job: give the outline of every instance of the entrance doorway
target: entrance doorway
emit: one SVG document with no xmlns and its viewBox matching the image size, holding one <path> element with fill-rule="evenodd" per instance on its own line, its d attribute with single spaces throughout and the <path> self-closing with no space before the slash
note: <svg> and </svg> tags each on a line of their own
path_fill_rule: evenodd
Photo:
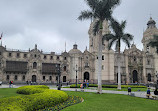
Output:
<svg viewBox="0 0 158 111">
<path fill-rule="evenodd" d="M 63 76 L 63 82 L 66 82 L 66 76 Z"/>
<path fill-rule="evenodd" d="M 36 82 L 36 75 L 33 75 L 32 78 L 32 82 Z"/>
<path fill-rule="evenodd" d="M 138 74 L 136 70 L 134 70 L 133 73 L 133 83 L 139 82 L 138 81 Z"/>
<path fill-rule="evenodd" d="M 89 72 L 85 72 L 84 75 L 84 80 L 89 80 Z"/>
<path fill-rule="evenodd" d="M 151 82 L 151 74 L 149 72 L 148 77 L 148 81 Z"/>
</svg>

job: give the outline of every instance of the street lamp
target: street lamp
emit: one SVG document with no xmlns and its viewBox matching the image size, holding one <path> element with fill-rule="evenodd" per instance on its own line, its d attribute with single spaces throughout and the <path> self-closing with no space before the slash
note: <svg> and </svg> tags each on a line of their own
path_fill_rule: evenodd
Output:
<svg viewBox="0 0 158 111">
<path fill-rule="evenodd" d="M 60 69 L 60 64 L 56 64 L 56 68 L 58 75 L 58 90 L 61 90 L 60 79 L 61 74 Z"/>
<path fill-rule="evenodd" d="M 77 68 L 77 64 L 76 67 L 76 89 L 77 87 L 77 70 L 78 72 Z"/>
</svg>

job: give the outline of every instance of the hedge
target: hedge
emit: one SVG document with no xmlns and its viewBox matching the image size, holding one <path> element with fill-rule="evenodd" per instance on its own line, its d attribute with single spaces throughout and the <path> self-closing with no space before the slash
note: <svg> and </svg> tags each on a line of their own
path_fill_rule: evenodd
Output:
<svg viewBox="0 0 158 111">
<path fill-rule="evenodd" d="M 129 88 L 127 87 L 136 88 L 146 88 L 146 86 L 134 85 L 121 85 L 121 88 Z M 103 88 L 117 88 L 117 85 L 102 85 Z M 88 88 L 89 87 L 98 87 L 98 85 L 96 84 L 89 84 Z M 76 84 L 73 84 L 69 87 L 72 88 L 76 88 Z M 80 85 L 82 84 L 77 84 L 77 88 L 80 88 Z"/>
<path fill-rule="evenodd" d="M 6 98 L 1 99 L 0 102 L 0 111 L 35 111 L 39 109 L 43 109 L 47 107 L 51 107 L 56 105 L 57 104 L 61 103 L 67 100 L 68 98 L 68 94 L 62 91 L 55 90 L 51 90 L 47 88 L 44 86 L 24 86 L 17 89 L 18 94 L 19 92 L 23 94 L 25 93 L 28 94 L 28 89 L 30 89 L 31 95 L 25 95 L 12 97 Z M 35 92 L 34 88 L 37 88 L 38 90 L 35 90 L 38 92 Z M 41 92 L 39 92 L 39 90 L 40 88 L 41 90 Z M 27 91 L 23 90 L 26 88 Z M 36 94 L 31 94 L 34 93 Z"/>
<path fill-rule="evenodd" d="M 16 92 L 19 94 L 23 94 L 28 95 L 37 93 L 41 93 L 45 91 L 45 89 L 49 89 L 49 87 L 44 85 L 39 85 L 35 86 L 25 86 L 17 88 Z"/>
</svg>

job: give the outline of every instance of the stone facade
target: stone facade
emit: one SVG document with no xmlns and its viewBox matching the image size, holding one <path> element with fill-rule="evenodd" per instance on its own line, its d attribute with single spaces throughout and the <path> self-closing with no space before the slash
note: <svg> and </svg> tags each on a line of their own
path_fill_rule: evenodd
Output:
<svg viewBox="0 0 158 111">
<path fill-rule="evenodd" d="M 14 50 L 10 50 L 5 47 L 0 46 L 0 81 L 7 83 L 12 80 L 16 83 L 26 83 L 26 81 L 30 81 L 40 83 L 56 83 L 58 79 L 59 71 L 58 66 L 60 63 L 60 72 L 61 76 L 60 78 L 61 82 L 66 83 L 68 82 L 75 83 L 77 77 L 77 82 L 81 82 L 84 80 L 89 80 L 90 83 L 97 83 L 97 70 L 96 66 L 97 62 L 98 36 L 94 36 L 92 31 L 94 22 L 91 23 L 89 31 L 89 52 L 87 47 L 83 53 L 77 48 L 77 44 L 74 44 L 72 49 L 68 52 L 65 51 L 61 54 L 56 54 L 55 52 L 45 53 L 39 50 L 36 44 L 34 49 L 26 51 Z M 151 17 L 147 24 L 147 28 L 143 35 L 142 42 L 144 47 L 142 51 L 137 48 L 135 44 L 132 44 L 130 48 L 124 50 L 121 54 L 121 83 L 135 83 L 137 82 L 142 83 L 153 82 L 157 81 L 156 76 L 158 69 L 158 56 L 156 52 L 156 49 L 151 47 L 147 45 L 152 38 L 154 34 L 158 34 L 158 30 L 156 27 L 156 23 Z M 117 79 L 118 59 L 117 53 L 113 50 L 108 50 L 108 42 L 103 40 L 102 63 L 102 83 L 117 83 Z M 104 20 L 103 34 L 107 34 L 110 33 L 108 23 Z"/>
</svg>

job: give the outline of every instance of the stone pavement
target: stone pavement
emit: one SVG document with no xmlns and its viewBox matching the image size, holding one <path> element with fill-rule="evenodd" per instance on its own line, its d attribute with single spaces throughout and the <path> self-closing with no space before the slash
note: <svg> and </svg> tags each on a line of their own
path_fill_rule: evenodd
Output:
<svg viewBox="0 0 158 111">
<path fill-rule="evenodd" d="M 102 93 L 106 93 L 115 94 L 119 94 L 128 95 L 128 92 L 126 91 L 118 91 L 106 90 L 102 90 Z M 146 98 L 148 98 L 146 96 L 146 92 L 144 91 L 138 91 L 136 92 L 131 92 L 133 96 L 137 97 Z M 61 88 L 61 90 L 66 91 L 76 91 L 76 88 Z M 97 90 L 95 89 L 84 89 L 84 92 L 96 92 L 97 94 Z M 81 91 L 81 89 L 77 89 L 77 91 Z M 153 91 L 152 93 L 151 91 L 151 95 L 154 95 Z M 49 88 L 52 89 L 58 89 L 56 88 Z M 82 88 L 82 90 L 83 90 L 83 89 Z"/>
<path fill-rule="evenodd" d="M 128 95 L 128 92 L 126 91 L 118 91 L 106 90 L 102 90 L 102 93 L 119 94 Z M 146 92 L 144 91 L 138 91 L 136 92 L 132 92 L 132 95 L 136 97 L 146 98 Z M 76 88 L 61 88 L 61 90 L 66 91 L 76 91 Z M 97 92 L 97 90 L 95 89 L 84 89 L 84 92 Z M 0 85 L 0 88 L 9 88 L 9 85 L 5 84 L 1 84 L 3 85 Z M 49 89 L 53 89 L 57 90 L 57 88 L 54 84 L 54 86 L 50 85 L 47 85 L 51 88 Z M 25 85 L 13 85 L 13 88 L 17 88 Z M 81 89 L 77 89 L 77 91 L 81 91 Z M 151 95 L 154 95 L 153 91 L 152 93 L 151 91 Z"/>
</svg>

